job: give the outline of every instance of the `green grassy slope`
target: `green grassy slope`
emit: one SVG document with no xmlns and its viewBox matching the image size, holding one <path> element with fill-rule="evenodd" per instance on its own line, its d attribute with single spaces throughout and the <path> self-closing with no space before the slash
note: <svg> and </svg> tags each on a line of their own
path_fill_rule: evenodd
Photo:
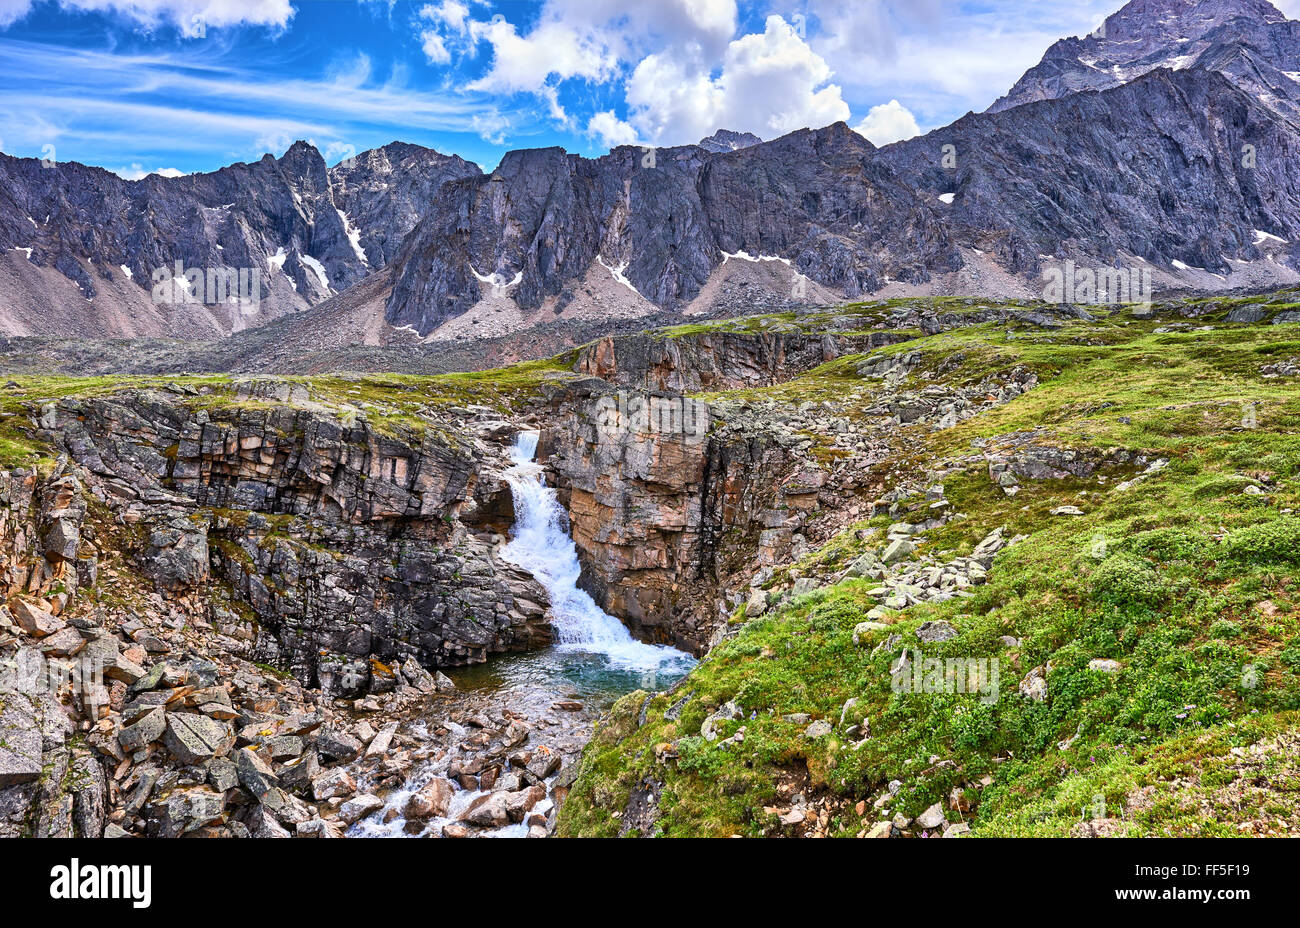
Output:
<svg viewBox="0 0 1300 928">
<path fill-rule="evenodd" d="M 966 516 L 924 536 L 923 552 L 965 555 L 993 528 L 1029 537 L 1001 554 L 972 597 L 890 614 L 887 629 L 853 635 L 876 601 L 869 580 L 843 580 L 745 623 L 670 695 L 632 694 L 621 701 L 591 743 L 560 821 L 565 835 L 863 835 L 897 815 L 904 834 L 939 833 L 910 821 L 935 804 L 975 836 L 1101 834 L 1156 835 L 1288 834 L 1300 826 L 1300 519 L 1300 378 L 1265 376 L 1267 366 L 1300 358 L 1300 327 L 1225 325 L 1233 300 L 1196 306 L 1195 320 L 1135 320 L 1128 312 L 1055 330 L 989 325 L 923 338 L 881 352 L 922 351 L 930 383 L 972 383 L 991 372 L 1025 364 L 1039 375 L 1039 388 L 955 428 L 931 434 L 896 466 L 922 480 L 927 461 L 967 459 L 965 470 L 944 480 L 948 499 Z M 1149 474 L 1105 472 L 1087 479 L 1025 482 L 1017 496 L 1005 495 L 976 455 L 1007 442 L 1101 454 L 1118 447 L 1169 463 Z M 998 696 L 894 693 L 890 666 L 905 647 L 926 657 L 997 660 Z M 793 403 L 834 393 L 862 361 L 844 358 L 786 385 L 747 393 Z M 861 530 L 898 520 L 882 518 L 849 530 L 801 566 L 844 566 L 873 543 Z M 922 623 L 940 621 L 958 630 L 952 640 L 923 644 L 915 635 Z M 1047 680 L 1046 700 L 1022 697 L 1018 684 L 1037 667 Z M 716 741 L 700 736 L 705 719 L 729 702 L 740 712 L 715 726 Z M 1082 508 L 1082 517 L 1052 516 L 1053 508 Z"/>
</svg>

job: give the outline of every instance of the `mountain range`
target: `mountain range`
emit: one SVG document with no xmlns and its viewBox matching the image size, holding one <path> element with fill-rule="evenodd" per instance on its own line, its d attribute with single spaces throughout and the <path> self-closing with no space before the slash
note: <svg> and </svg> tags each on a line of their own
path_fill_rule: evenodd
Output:
<svg viewBox="0 0 1300 928">
<path fill-rule="evenodd" d="M 552 148 L 509 152 L 490 174 L 459 158 L 397 141 L 330 167 L 314 146 L 298 141 L 283 155 L 204 174 L 127 181 L 103 169 L 0 155 L 0 334 L 79 337 L 160 336 L 210 340 L 308 311 L 339 320 L 371 345 L 498 336 L 540 323 L 792 306 L 932 293 L 1021 298 L 1042 295 L 1044 270 L 1072 259 L 1079 266 L 1141 268 L 1162 288 L 1220 289 L 1291 284 L 1300 276 L 1300 28 L 1264 0 L 1133 0 L 1089 36 L 1062 40 L 990 109 L 918 138 L 878 148 L 843 123 L 769 140 L 723 130 L 694 146 L 654 149 L 624 146 L 593 160 Z M 212 277 L 241 270 L 256 273 L 257 298 L 241 300 L 212 287 Z"/>
</svg>

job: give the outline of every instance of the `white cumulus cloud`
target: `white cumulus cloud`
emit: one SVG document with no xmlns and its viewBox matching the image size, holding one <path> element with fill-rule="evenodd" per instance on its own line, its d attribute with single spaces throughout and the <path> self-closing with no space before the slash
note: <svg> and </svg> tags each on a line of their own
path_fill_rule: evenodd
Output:
<svg viewBox="0 0 1300 928">
<path fill-rule="evenodd" d="M 618 118 L 614 111 L 601 111 L 592 116 L 587 125 L 587 136 L 597 138 L 605 147 L 612 149 L 621 145 L 636 145 L 639 141 L 638 133 L 630 124 Z"/>
<path fill-rule="evenodd" d="M 442 63 L 442 49 L 471 54 L 483 46 L 491 52 L 491 67 L 472 89 L 500 92 L 539 92 L 557 82 L 575 78 L 603 84 L 619 76 L 622 69 L 652 51 L 672 47 L 692 56 L 717 57 L 736 32 L 738 16 L 736 0 L 544 0 L 536 18 L 526 29 L 491 11 L 481 0 L 439 0 L 421 7 L 419 14 L 422 41 L 437 35 L 442 44 L 433 43 L 434 63 Z"/>
<path fill-rule="evenodd" d="M 174 168 L 165 168 L 154 170 L 147 170 L 139 163 L 133 163 L 127 167 L 111 168 L 112 172 L 127 180 L 133 181 L 140 180 L 153 174 L 168 178 L 183 177 L 186 173 Z"/>
<path fill-rule="evenodd" d="M 871 108 L 864 120 L 854 129 L 878 147 L 920 135 L 920 129 L 913 114 L 896 99 Z"/>
<path fill-rule="evenodd" d="M 808 43 L 807 19 L 768 15 L 760 32 L 738 35 L 737 0 L 544 0 L 536 18 L 525 25 L 493 14 L 476 0 L 437 0 L 420 8 L 419 28 L 428 61 L 440 65 L 481 50 L 490 55 L 490 67 L 465 90 L 491 94 L 534 94 L 547 104 L 553 123 L 570 129 L 585 125 L 587 135 L 611 146 L 639 141 L 661 145 L 692 143 L 725 127 L 770 138 L 805 127 L 818 127 L 849 118 L 850 111 L 827 59 Z M 626 115 L 600 105 L 573 119 L 559 101 L 574 107 L 569 80 L 623 91 Z"/>
<path fill-rule="evenodd" d="M 631 110 L 629 121 L 644 137 L 658 144 L 682 144 L 696 141 L 719 128 L 748 131 L 769 139 L 801 128 L 817 128 L 850 118 L 850 111 L 826 61 L 807 44 L 794 27 L 779 16 L 769 16 L 763 32 L 744 36 L 728 44 L 716 78 L 703 66 L 668 52 L 649 55 L 637 66 L 628 84 L 627 101 Z"/>
<path fill-rule="evenodd" d="M 443 39 L 438 33 L 431 31 L 426 31 L 421 34 L 422 42 L 422 49 L 427 59 L 434 64 L 448 64 L 451 60 L 451 55 Z"/>
<path fill-rule="evenodd" d="M 26 16 L 32 6 L 32 0 L 0 0 L 0 28 L 5 27 Z"/>
</svg>

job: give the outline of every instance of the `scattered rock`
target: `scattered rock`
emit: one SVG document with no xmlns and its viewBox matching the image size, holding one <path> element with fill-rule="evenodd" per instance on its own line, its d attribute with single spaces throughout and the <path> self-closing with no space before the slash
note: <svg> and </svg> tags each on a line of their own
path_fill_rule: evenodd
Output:
<svg viewBox="0 0 1300 928">
<path fill-rule="evenodd" d="M 944 812 L 942 803 L 935 803 L 918 816 L 916 822 L 919 827 L 928 830 L 932 830 L 937 828 L 946 823 L 946 818 Z"/>
<path fill-rule="evenodd" d="M 926 622 L 918 628 L 917 635 L 920 640 L 928 643 L 948 641 L 958 636 L 956 629 L 946 622 Z"/>
</svg>

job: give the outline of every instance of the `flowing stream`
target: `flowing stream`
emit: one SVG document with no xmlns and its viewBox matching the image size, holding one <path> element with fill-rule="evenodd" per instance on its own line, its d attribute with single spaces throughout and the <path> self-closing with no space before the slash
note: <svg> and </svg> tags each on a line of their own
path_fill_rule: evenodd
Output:
<svg viewBox="0 0 1300 928">
<path fill-rule="evenodd" d="M 350 829 L 357 836 L 437 835 L 489 792 L 479 789 L 457 789 L 447 813 L 409 830 L 400 812 L 407 799 L 434 776 L 445 776 L 450 758 L 467 756 L 458 746 L 474 730 L 449 719 L 506 711 L 530 725 L 529 749 L 544 747 L 576 760 L 598 714 L 620 696 L 637 689 L 666 690 L 696 664 L 694 657 L 673 648 L 639 643 L 617 619 L 605 613 L 577 584 L 581 570 L 576 547 L 568 532 L 568 518 L 554 491 L 546 486 L 543 468 L 534 462 L 539 433 L 527 432 L 518 435 L 512 454 L 514 465 L 505 475 L 512 490 L 516 517 L 510 541 L 500 553 L 503 559 L 531 573 L 548 592 L 557 644 L 537 652 L 500 656 L 482 665 L 446 670 L 457 686 L 457 694 L 420 725 L 443 726 L 449 731 L 436 756 L 385 799 L 385 809 Z M 475 830 L 479 837 L 524 837 L 529 829 L 517 824 L 501 828 Z"/>
<path fill-rule="evenodd" d="M 552 489 L 546 486 L 543 468 L 534 462 L 539 436 L 537 432 L 520 433 L 511 455 L 515 465 L 504 475 L 512 488 L 516 519 L 511 541 L 502 552 L 503 559 L 530 572 L 549 593 L 558 650 L 602 655 L 611 668 L 629 671 L 683 673 L 694 663 L 690 656 L 671 647 L 650 645 L 637 641 L 620 621 L 604 612 L 577 584 L 581 571 L 576 547 L 568 532 L 567 516 Z"/>
</svg>

